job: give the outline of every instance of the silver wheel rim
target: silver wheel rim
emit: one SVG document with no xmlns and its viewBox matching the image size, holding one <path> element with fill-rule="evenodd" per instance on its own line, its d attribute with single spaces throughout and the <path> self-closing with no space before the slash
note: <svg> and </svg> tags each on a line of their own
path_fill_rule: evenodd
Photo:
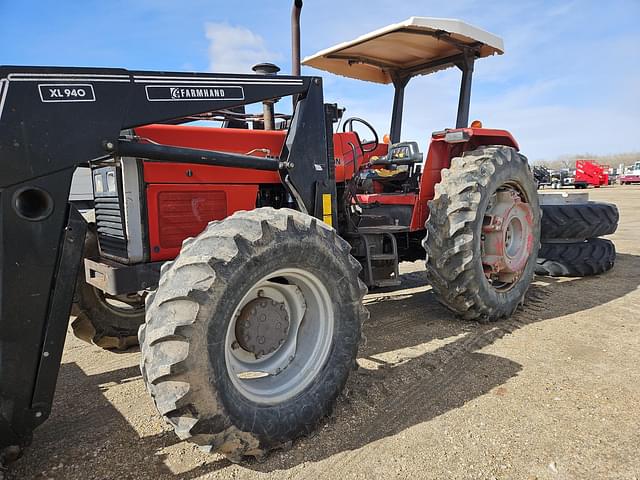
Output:
<svg viewBox="0 0 640 480">
<path fill-rule="evenodd" d="M 225 361 L 228 375 L 236 389 L 246 398 L 256 403 L 267 404 L 280 403 L 295 396 L 313 382 L 325 364 L 331 348 L 335 320 L 331 297 L 327 289 L 315 274 L 298 268 L 285 268 L 267 275 L 253 285 L 235 308 L 225 336 Z M 248 304 L 261 299 L 265 299 L 284 308 L 288 318 L 288 329 L 274 351 L 256 353 L 243 348 L 245 338 L 238 338 L 238 321 Z"/>
<path fill-rule="evenodd" d="M 139 292 L 127 295 L 110 295 L 94 287 L 93 288 L 93 292 L 99 301 L 106 309 L 119 316 L 136 316 L 143 312 L 145 308 L 145 300 L 147 292 Z"/>
</svg>

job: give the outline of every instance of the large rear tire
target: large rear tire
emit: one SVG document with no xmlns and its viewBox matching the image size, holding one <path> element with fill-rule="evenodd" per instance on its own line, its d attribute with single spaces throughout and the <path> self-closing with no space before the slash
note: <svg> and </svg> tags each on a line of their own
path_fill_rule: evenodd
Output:
<svg viewBox="0 0 640 480">
<path fill-rule="evenodd" d="M 105 349 L 122 351 L 138 344 L 137 332 L 145 317 L 144 294 L 137 294 L 117 296 L 110 296 L 87 283 L 85 277 L 84 264 L 82 264 L 78 274 L 72 307 L 71 315 L 76 317 L 71 324 L 75 336 L 86 342 L 94 344 Z M 95 224 L 89 223 L 85 241 L 83 258 L 99 259 L 98 243 Z"/>
<path fill-rule="evenodd" d="M 533 276 L 540 235 L 540 211 L 535 181 L 525 157 L 512 148 L 504 146 L 490 146 L 467 152 L 451 161 L 451 168 L 442 170 L 441 182 L 435 186 L 435 196 L 429 203 L 430 214 L 426 224 L 427 234 L 423 242 L 427 255 L 426 267 L 429 280 L 440 301 L 460 317 L 487 322 L 510 316 L 522 302 Z"/>
<path fill-rule="evenodd" d="M 140 329 L 143 378 L 159 412 L 174 428 L 178 436 L 223 454 L 233 461 L 240 461 L 243 456 L 259 456 L 313 430 L 319 421 L 330 412 L 355 363 L 362 323 L 367 314 L 361 303 L 367 287 L 358 279 L 360 264 L 349 254 L 350 246 L 327 225 L 307 215 L 288 209 L 262 208 L 247 212 L 239 212 L 220 222 L 213 222 L 196 238 L 185 241 L 178 259 L 163 268 L 158 289 L 147 301 L 147 322 Z"/>
</svg>

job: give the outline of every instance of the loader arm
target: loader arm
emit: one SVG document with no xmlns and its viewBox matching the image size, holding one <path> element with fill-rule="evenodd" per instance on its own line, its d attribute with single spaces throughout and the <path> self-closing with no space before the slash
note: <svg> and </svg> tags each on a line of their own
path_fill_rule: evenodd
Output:
<svg viewBox="0 0 640 480">
<path fill-rule="evenodd" d="M 237 167 L 279 170 L 303 210 L 322 219 L 321 196 L 329 193 L 336 202 L 330 123 L 324 110 L 321 78 L 307 77 L 129 71 L 121 69 L 25 67 L 0 67 L 0 449 L 11 446 L 23 446 L 29 442 L 32 431 L 49 416 L 62 353 L 77 271 L 81 257 L 86 225 L 79 213 L 68 202 L 72 176 L 76 166 L 114 155 L 121 149 L 152 159 L 227 165 L 231 162 Z M 138 126 L 169 121 L 194 115 L 291 95 L 299 99 L 283 151 L 278 159 L 268 160 L 245 156 L 157 146 L 143 143 L 134 145 L 121 141 L 121 132 Z"/>
</svg>

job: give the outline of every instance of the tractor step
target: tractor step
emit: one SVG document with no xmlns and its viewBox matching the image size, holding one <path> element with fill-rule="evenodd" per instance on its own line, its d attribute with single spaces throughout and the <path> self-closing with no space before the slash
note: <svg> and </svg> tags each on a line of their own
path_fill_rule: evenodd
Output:
<svg viewBox="0 0 640 480">
<path fill-rule="evenodd" d="M 375 287 L 381 288 L 399 286 L 402 282 L 398 279 L 388 279 L 384 280 L 380 280 L 376 281 Z"/>
<path fill-rule="evenodd" d="M 400 285 L 397 242 L 394 234 L 384 228 L 386 226 L 359 228 L 357 233 L 351 235 L 354 256 L 358 259 L 363 268 L 363 279 L 368 287 L 387 287 Z M 388 230 L 397 230 L 399 227 L 388 225 L 395 228 Z"/>
<path fill-rule="evenodd" d="M 370 255 L 370 259 L 373 261 L 382 261 L 393 260 L 397 260 L 397 253 L 395 254 L 376 254 Z"/>
<path fill-rule="evenodd" d="M 358 227 L 358 233 L 363 234 L 387 234 L 409 232 L 410 230 L 409 226 L 395 225 L 378 225 L 375 226 Z"/>
</svg>

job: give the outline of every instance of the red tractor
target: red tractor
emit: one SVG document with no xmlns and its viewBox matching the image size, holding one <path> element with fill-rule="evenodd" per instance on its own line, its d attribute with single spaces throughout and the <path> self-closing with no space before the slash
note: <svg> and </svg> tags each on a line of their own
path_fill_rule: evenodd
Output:
<svg viewBox="0 0 640 480">
<path fill-rule="evenodd" d="M 0 447 L 7 457 L 28 443 L 33 429 L 49 416 L 69 315 L 73 302 L 74 330 L 81 337 L 107 348 L 125 348 L 140 339 L 142 376 L 159 412 L 181 437 L 240 461 L 243 456 L 259 456 L 313 430 L 331 410 L 355 364 L 362 323 L 368 315 L 361 301 L 368 288 L 399 285 L 398 262 L 425 259 L 428 279 L 441 302 L 462 318 L 486 322 L 510 316 L 522 303 L 533 276 L 540 237 L 540 214 L 535 179 L 510 132 L 467 125 L 474 60 L 504 51 L 500 38 L 459 21 L 414 17 L 305 58 L 306 65 L 363 80 L 395 85 L 389 143 L 381 143 L 374 128 L 363 118 L 344 118 L 339 132 L 333 128 L 344 112 L 334 104 L 324 104 L 321 77 L 275 75 L 273 66 L 262 65 L 260 74 L 173 73 L 84 68 L 0 67 L 1 242 L 0 299 Z M 400 141 L 404 90 L 410 78 L 455 66 L 463 72 L 456 126 L 433 133 L 425 159 L 416 141 Z M 75 167 L 90 164 L 95 194 L 95 223 L 88 224 L 67 199 Z M 293 116 L 274 114 L 274 102 L 291 95 L 295 103 Z M 222 128 L 190 126 L 185 123 L 202 118 L 223 120 Z M 244 114 L 244 104 L 264 103 L 264 115 Z M 370 128 L 372 140 L 363 140 L 354 125 Z M 297 19 L 302 2 L 296 1 L 294 15 Z"/>
</svg>

